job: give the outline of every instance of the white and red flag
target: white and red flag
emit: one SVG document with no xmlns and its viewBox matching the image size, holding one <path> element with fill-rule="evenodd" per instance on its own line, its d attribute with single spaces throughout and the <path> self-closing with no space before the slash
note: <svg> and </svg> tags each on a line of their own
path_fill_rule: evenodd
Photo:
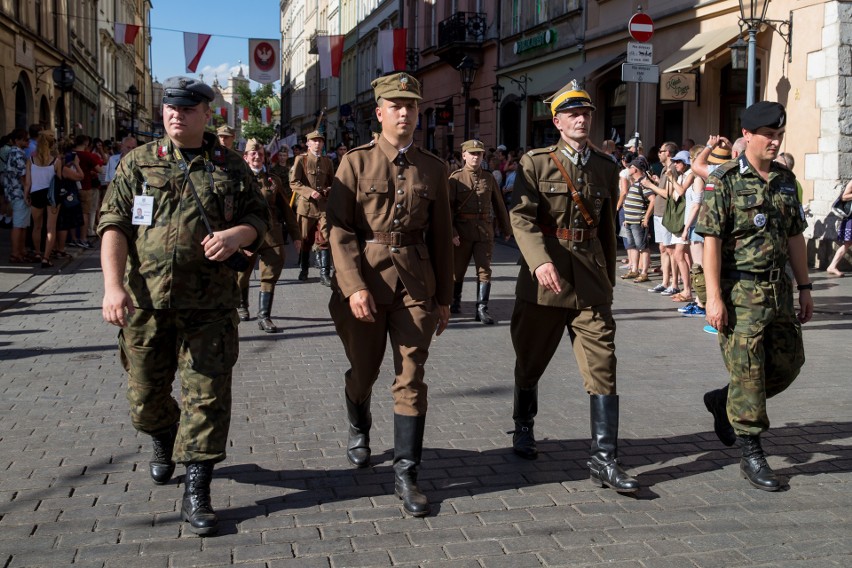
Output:
<svg viewBox="0 0 852 568">
<path fill-rule="evenodd" d="M 272 122 L 273 110 L 269 107 L 262 108 L 260 113 L 261 115 L 261 122 L 264 124 L 269 124 Z"/>
<path fill-rule="evenodd" d="M 249 108 L 247 107 L 237 107 L 237 114 L 243 122 L 247 122 L 249 119 L 250 114 L 249 112 Z"/>
<path fill-rule="evenodd" d="M 344 48 L 344 35 L 334 35 L 332 36 L 317 36 L 317 47 L 319 55 L 320 73 L 320 78 L 339 77 Z"/>
<path fill-rule="evenodd" d="M 188 32 L 184 32 L 184 45 L 186 65 L 187 72 L 195 73 L 203 53 L 211 37 L 209 34 L 199 34 Z"/>
<path fill-rule="evenodd" d="M 215 107 L 214 110 L 214 114 L 218 115 L 227 120 L 228 111 L 227 113 L 227 107 Z"/>
<path fill-rule="evenodd" d="M 120 23 L 114 23 L 114 35 L 116 43 L 133 44 L 140 29 L 139 25 Z"/>
<path fill-rule="evenodd" d="M 382 68 L 385 73 L 398 70 L 405 70 L 406 66 L 407 29 L 403 28 L 397 29 L 389 29 L 379 31 L 378 42 L 378 50 Z"/>
</svg>

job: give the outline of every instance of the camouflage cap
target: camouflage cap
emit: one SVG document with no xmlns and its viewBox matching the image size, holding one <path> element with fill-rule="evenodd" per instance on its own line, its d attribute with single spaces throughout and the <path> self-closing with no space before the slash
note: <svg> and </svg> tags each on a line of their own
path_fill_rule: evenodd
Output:
<svg viewBox="0 0 852 568">
<path fill-rule="evenodd" d="M 195 106 L 202 102 L 209 102 L 213 100 L 215 96 L 213 89 L 205 83 L 188 77 L 180 76 L 176 76 L 166 79 L 163 83 L 163 103 L 177 106 L 190 107 Z"/>
<path fill-rule="evenodd" d="M 741 125 L 743 129 L 753 132 L 762 127 L 777 129 L 784 127 L 786 123 L 786 112 L 784 106 L 776 102 L 762 101 L 753 104 L 743 111 L 741 117 Z"/>
<path fill-rule="evenodd" d="M 260 151 L 261 152 L 265 150 L 264 145 L 256 139 L 252 138 L 247 141 L 245 147 L 244 152 L 256 151 Z"/>
<path fill-rule="evenodd" d="M 476 153 L 476 152 L 483 153 L 485 150 L 484 143 L 479 140 L 473 139 L 466 141 L 462 144 L 461 148 L 463 152 Z"/>
<path fill-rule="evenodd" d="M 234 129 L 227 125 L 223 125 L 218 128 L 216 132 L 218 136 L 231 136 L 231 137 L 235 136 Z"/>
<path fill-rule="evenodd" d="M 403 72 L 399 72 L 380 77 L 372 81 L 371 85 L 374 90 L 374 95 L 377 102 L 382 98 L 387 99 L 393 99 L 408 98 L 418 100 L 422 100 L 420 83 L 415 77 Z"/>
<path fill-rule="evenodd" d="M 547 99 L 543 101 L 550 105 L 553 117 L 559 112 L 577 108 L 588 108 L 594 111 L 596 107 L 592 104 L 589 93 L 579 88 L 579 84 L 576 80 L 572 80 Z"/>
<path fill-rule="evenodd" d="M 325 140 L 325 136 L 317 130 L 311 132 L 306 136 L 306 140 L 311 140 L 319 138 L 320 139 Z"/>
</svg>

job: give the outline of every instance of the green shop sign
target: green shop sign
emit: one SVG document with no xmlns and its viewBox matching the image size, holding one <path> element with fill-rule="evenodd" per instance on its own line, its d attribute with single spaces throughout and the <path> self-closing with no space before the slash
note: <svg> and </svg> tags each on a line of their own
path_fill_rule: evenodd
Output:
<svg viewBox="0 0 852 568">
<path fill-rule="evenodd" d="M 513 48 L 515 54 L 519 54 L 531 50 L 543 47 L 556 42 L 557 33 L 555 29 L 549 29 L 523 39 L 516 41 Z"/>
</svg>

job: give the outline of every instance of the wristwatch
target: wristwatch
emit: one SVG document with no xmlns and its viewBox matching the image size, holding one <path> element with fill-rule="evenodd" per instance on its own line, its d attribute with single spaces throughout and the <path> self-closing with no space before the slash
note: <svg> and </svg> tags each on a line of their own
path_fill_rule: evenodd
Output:
<svg viewBox="0 0 852 568">
<path fill-rule="evenodd" d="M 797 285 L 797 289 L 798 291 L 809 290 L 813 290 L 813 285 L 812 283 L 808 283 L 806 284 L 801 284 Z"/>
</svg>

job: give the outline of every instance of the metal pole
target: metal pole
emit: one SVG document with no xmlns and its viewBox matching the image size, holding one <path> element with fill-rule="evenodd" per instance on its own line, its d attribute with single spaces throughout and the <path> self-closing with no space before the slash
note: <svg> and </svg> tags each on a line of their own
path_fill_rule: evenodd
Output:
<svg viewBox="0 0 852 568">
<path fill-rule="evenodd" d="M 637 133 L 637 137 L 640 130 L 639 125 L 639 118 L 640 114 L 639 110 L 640 106 L 640 91 L 641 83 L 635 83 L 636 90 L 635 117 L 635 132 Z"/>
<path fill-rule="evenodd" d="M 500 110 L 500 104 L 498 101 L 495 105 L 495 149 L 500 143 L 500 132 L 499 128 Z"/>
<path fill-rule="evenodd" d="M 756 61 L 756 39 L 757 29 L 750 25 L 748 32 L 749 33 L 748 48 L 747 88 L 746 106 L 748 107 L 754 104 L 755 100 L 755 83 Z"/>
</svg>

